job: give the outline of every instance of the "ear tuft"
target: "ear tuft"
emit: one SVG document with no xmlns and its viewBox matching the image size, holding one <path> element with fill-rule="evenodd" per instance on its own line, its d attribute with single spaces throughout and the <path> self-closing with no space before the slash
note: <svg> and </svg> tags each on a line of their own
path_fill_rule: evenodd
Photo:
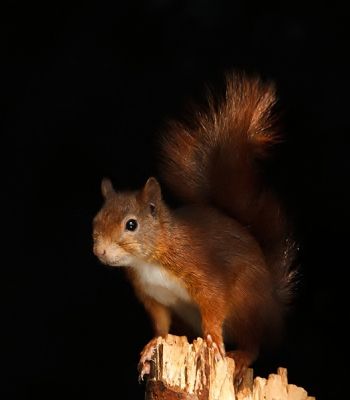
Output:
<svg viewBox="0 0 350 400">
<path fill-rule="evenodd" d="M 102 180 L 101 187 L 102 194 L 105 199 L 109 197 L 113 192 L 114 194 L 114 190 L 111 181 L 107 178 L 105 178 Z"/>
<path fill-rule="evenodd" d="M 144 187 L 142 191 L 142 199 L 149 204 L 151 213 L 153 216 L 154 214 L 158 204 L 161 199 L 161 190 L 160 186 L 158 182 L 155 178 L 151 177 L 152 178 L 149 178 Z"/>
</svg>

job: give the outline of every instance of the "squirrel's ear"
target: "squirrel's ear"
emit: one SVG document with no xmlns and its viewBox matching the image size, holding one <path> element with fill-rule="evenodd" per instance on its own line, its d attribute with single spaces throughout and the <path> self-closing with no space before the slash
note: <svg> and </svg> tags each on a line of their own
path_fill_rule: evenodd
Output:
<svg viewBox="0 0 350 400">
<path fill-rule="evenodd" d="M 104 178 L 102 181 L 101 185 L 101 189 L 103 197 L 106 199 L 110 194 L 114 193 L 114 190 L 111 182 L 108 178 Z"/>
<path fill-rule="evenodd" d="M 150 207 L 151 213 L 153 216 L 158 203 L 161 199 L 161 190 L 160 186 L 158 182 L 155 178 L 151 177 L 152 178 L 149 178 L 144 187 L 141 194 L 143 201 L 147 202 Z"/>
</svg>

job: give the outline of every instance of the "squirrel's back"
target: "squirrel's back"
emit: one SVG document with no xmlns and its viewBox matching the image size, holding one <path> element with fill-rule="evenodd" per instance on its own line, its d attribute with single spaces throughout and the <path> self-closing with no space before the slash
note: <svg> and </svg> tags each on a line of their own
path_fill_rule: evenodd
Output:
<svg viewBox="0 0 350 400">
<path fill-rule="evenodd" d="M 249 78 L 242 74 L 234 73 L 226 77 L 226 89 L 223 98 L 212 93 L 208 93 L 206 106 L 202 108 L 190 107 L 189 122 L 170 121 L 161 138 L 161 170 L 163 179 L 173 193 L 184 203 L 207 203 L 215 206 L 233 218 L 250 231 L 262 248 L 266 261 L 276 280 L 276 289 L 283 302 L 287 304 L 293 293 L 295 271 L 291 269 L 295 251 L 295 244 L 292 238 L 290 225 L 278 199 L 272 191 L 263 187 L 260 177 L 259 162 L 269 156 L 270 148 L 279 138 L 279 130 L 275 111 L 276 99 L 274 87 L 270 84 L 263 83 L 257 78 Z"/>
</svg>

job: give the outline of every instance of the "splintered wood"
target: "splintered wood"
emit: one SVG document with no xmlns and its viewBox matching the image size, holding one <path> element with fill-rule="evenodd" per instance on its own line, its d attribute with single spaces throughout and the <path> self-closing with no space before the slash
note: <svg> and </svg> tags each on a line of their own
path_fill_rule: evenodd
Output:
<svg viewBox="0 0 350 400">
<path fill-rule="evenodd" d="M 233 360 L 229 358 L 216 362 L 213 355 L 213 351 L 207 347 L 205 342 L 200 338 L 189 344 L 186 337 L 180 337 L 168 334 L 165 339 L 158 337 L 157 345 L 153 358 L 150 375 L 147 382 L 145 400 L 152 400 L 236 400 L 315 400 L 315 397 L 309 397 L 304 389 L 287 383 L 287 369 L 279 368 L 276 374 L 270 374 L 268 379 L 257 377 L 253 380 L 253 370 L 249 369 L 237 393 L 234 392 L 233 375 L 235 366 Z"/>
</svg>

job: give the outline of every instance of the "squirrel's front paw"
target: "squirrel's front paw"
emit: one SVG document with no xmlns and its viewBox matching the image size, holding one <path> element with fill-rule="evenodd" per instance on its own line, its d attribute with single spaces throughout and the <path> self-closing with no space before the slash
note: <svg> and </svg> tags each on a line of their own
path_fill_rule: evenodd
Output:
<svg viewBox="0 0 350 400">
<path fill-rule="evenodd" d="M 153 338 L 144 348 L 141 353 L 141 355 L 140 360 L 138 365 L 139 377 L 139 381 L 140 383 L 143 379 L 144 375 L 149 375 L 151 371 L 151 365 L 150 363 L 152 359 L 152 356 L 156 347 L 157 339 L 158 338 Z"/>
<path fill-rule="evenodd" d="M 210 334 L 208 334 L 205 339 L 206 342 L 208 347 L 213 349 L 215 361 L 219 361 L 221 358 L 225 358 L 225 348 L 223 342 L 220 340 L 216 340 L 215 342 Z"/>
</svg>

